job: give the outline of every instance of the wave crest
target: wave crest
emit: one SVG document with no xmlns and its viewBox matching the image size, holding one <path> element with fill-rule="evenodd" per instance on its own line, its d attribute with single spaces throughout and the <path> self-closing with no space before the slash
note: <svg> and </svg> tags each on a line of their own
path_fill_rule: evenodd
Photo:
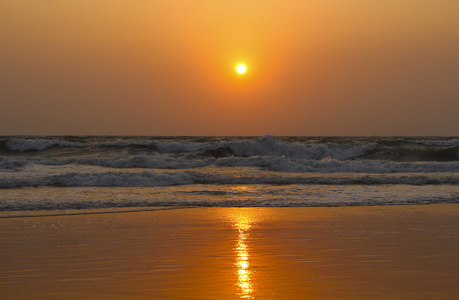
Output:
<svg viewBox="0 0 459 300">
<path fill-rule="evenodd" d="M 13 138 L 8 140 L 6 144 L 8 148 L 13 151 L 28 151 L 32 150 L 41 151 L 57 146 L 62 147 L 83 147 L 82 144 L 75 143 L 63 140 L 57 140 L 35 139 L 19 139 Z"/>
<path fill-rule="evenodd" d="M 19 179 L 13 176 L 0 178 L 0 188 L 34 187 L 43 186 L 84 187 L 150 187 L 201 184 L 215 184 L 219 185 L 236 184 L 255 184 L 278 185 L 305 184 L 348 185 L 393 185 L 400 184 L 404 185 L 451 184 L 459 184 L 459 177 L 454 174 L 440 174 L 436 175 L 414 174 L 356 174 L 344 176 L 340 174 L 306 174 L 290 175 L 264 174 L 249 172 L 212 173 L 192 171 L 160 172 L 152 171 L 143 171 L 139 172 L 100 172 L 96 173 L 80 172 L 72 172 L 55 175 L 26 178 Z"/>
</svg>

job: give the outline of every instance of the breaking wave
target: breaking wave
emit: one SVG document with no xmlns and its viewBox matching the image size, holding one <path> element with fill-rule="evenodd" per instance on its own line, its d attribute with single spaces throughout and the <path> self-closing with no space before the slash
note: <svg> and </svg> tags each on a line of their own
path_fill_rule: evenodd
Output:
<svg viewBox="0 0 459 300">
<path fill-rule="evenodd" d="M 207 142 L 202 143 L 188 142 L 163 142 L 154 140 L 130 142 L 123 141 L 105 142 L 94 144 L 84 144 L 61 140 L 31 139 L 21 139 L 13 138 L 8 140 L 6 144 L 9 150 L 14 151 L 42 151 L 54 147 L 118 147 L 122 148 L 137 147 L 144 147 L 163 152 L 195 152 L 200 155 L 219 156 L 240 156 L 244 157 L 259 156 L 283 156 L 291 158 L 316 159 L 322 159 L 328 157 L 343 160 L 356 158 L 375 150 L 377 147 L 377 142 L 359 146 L 351 145 L 326 144 L 310 145 L 298 143 L 288 143 L 282 142 L 268 135 L 258 139 L 252 140 Z"/>
<path fill-rule="evenodd" d="M 421 144 L 429 146 L 446 147 L 459 146 L 459 140 L 426 140 L 422 141 L 416 141 L 415 143 Z"/>
<path fill-rule="evenodd" d="M 360 158 L 365 158 L 377 160 L 400 161 L 459 161 L 459 140 L 408 140 L 402 139 L 396 140 L 366 139 L 366 144 L 362 139 L 350 140 L 324 139 L 319 142 L 312 139 L 303 139 L 299 142 L 292 138 L 275 138 L 268 135 L 257 139 L 248 139 L 234 140 L 205 138 L 190 140 L 172 141 L 156 139 L 124 139 L 114 140 L 114 138 L 81 138 L 77 141 L 60 138 L 52 139 L 28 139 L 12 138 L 2 142 L 6 150 L 14 153 L 21 152 L 36 152 L 45 151 L 52 148 L 71 149 L 75 155 L 84 156 L 89 147 L 93 153 L 103 157 L 111 153 L 124 153 L 128 151 L 148 154 L 157 153 L 173 154 L 197 158 L 202 157 L 222 158 L 227 157 L 283 157 L 295 159 L 301 159 L 320 160 L 328 158 L 339 160 L 352 160 Z"/>
<path fill-rule="evenodd" d="M 226 157 L 218 158 L 208 157 L 191 159 L 164 157 L 165 158 L 142 156 L 135 156 L 128 158 L 66 158 L 62 159 L 52 158 L 28 158 L 4 157 L 0 156 L 0 170 L 19 170 L 31 164 L 48 166 L 71 165 L 80 165 L 97 166 L 116 169 L 132 168 L 153 169 L 191 169 L 211 166 L 232 167 L 256 167 L 267 170 L 294 173 L 427 173 L 450 172 L 459 172 L 459 161 L 439 162 L 398 162 L 379 160 L 339 160 L 328 157 L 321 160 L 305 159 L 296 159 L 284 157 L 261 156 L 247 157 Z"/>
<path fill-rule="evenodd" d="M 42 151 L 54 147 L 84 147 L 84 145 L 63 140 L 57 140 L 35 139 L 21 139 L 13 138 L 8 140 L 6 144 L 9 150 L 14 151 L 29 151 L 33 150 L 38 151 Z"/>
<path fill-rule="evenodd" d="M 103 208 L 157 206 L 310 206 L 371 205 L 442 203 L 459 203 L 459 140 L 454 137 L 273 137 L 268 135 L 260 138 L 250 137 L 171 137 L 41 136 L 0 136 L 0 189 L 2 193 L 0 211 L 14 210 Z"/>
<path fill-rule="evenodd" d="M 442 173 L 436 175 L 414 174 L 357 174 L 353 175 L 313 174 L 286 175 L 247 173 L 242 172 L 232 173 L 212 173 L 189 171 L 163 172 L 148 171 L 139 172 L 101 172 L 97 173 L 73 172 L 54 175 L 25 178 L 5 177 L 0 179 L 0 188 L 7 188 L 49 186 L 74 187 L 149 187 L 183 185 L 200 184 L 215 184 L 219 185 L 232 184 L 259 184 L 278 185 L 301 184 L 357 185 L 384 185 L 391 184 L 418 185 L 459 184 L 459 176 L 454 174 Z"/>
</svg>

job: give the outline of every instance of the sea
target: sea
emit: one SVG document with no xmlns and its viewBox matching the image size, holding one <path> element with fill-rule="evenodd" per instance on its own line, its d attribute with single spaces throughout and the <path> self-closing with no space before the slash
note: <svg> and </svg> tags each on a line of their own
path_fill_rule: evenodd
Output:
<svg viewBox="0 0 459 300">
<path fill-rule="evenodd" d="M 0 213 L 26 214 L 30 212 L 70 211 L 74 212 L 103 211 L 165 207 L 289 207 L 393 205 L 447 203 L 459 203 L 459 137 L 290 137 L 265 135 L 261 137 L 155 136 L 0 136 Z"/>
</svg>

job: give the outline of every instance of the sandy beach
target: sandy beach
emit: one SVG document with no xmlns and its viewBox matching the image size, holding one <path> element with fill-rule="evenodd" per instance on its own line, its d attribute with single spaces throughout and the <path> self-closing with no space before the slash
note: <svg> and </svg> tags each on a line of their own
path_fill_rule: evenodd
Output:
<svg viewBox="0 0 459 300">
<path fill-rule="evenodd" d="M 0 293 L 3 299 L 271 299 L 457 299 L 459 291 L 459 205 L 451 204 L 436 205 L 315 208 L 201 208 L 159 209 L 155 211 L 140 212 L 5 218 L 0 219 Z"/>
</svg>

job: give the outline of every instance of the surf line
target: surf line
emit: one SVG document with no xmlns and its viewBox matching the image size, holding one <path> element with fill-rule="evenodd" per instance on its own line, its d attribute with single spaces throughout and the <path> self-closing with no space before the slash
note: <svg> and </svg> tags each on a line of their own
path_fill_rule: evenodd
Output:
<svg viewBox="0 0 459 300">
<path fill-rule="evenodd" d="M 13 215 L 0 216 L 0 219 L 17 218 L 26 218 L 43 217 L 66 216 L 90 215 L 103 214 L 129 213 L 136 212 L 141 212 L 160 211 L 167 210 L 184 209 L 197 208 L 200 206 L 179 206 L 175 207 L 167 207 L 155 208 L 151 209 L 145 208 L 133 210 L 106 211 L 86 212 L 59 213 L 54 214 L 50 213 L 46 214 L 35 214 Z"/>
</svg>

